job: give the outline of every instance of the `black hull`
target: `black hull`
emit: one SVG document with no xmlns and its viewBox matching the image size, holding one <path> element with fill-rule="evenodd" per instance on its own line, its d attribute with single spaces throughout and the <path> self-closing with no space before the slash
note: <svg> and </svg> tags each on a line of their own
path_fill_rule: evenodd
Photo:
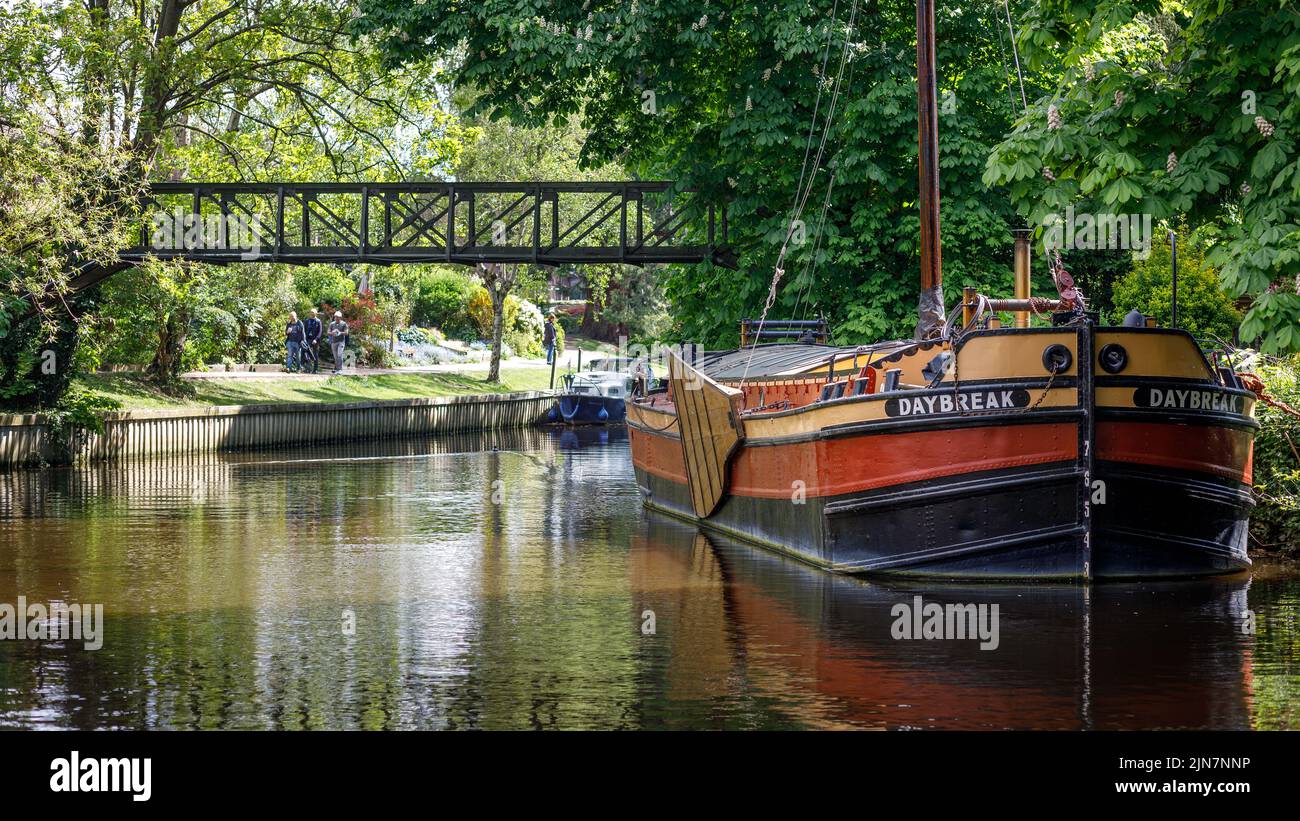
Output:
<svg viewBox="0 0 1300 821">
<path fill-rule="evenodd" d="M 921 577 L 972 580 L 1071 580 L 1210 576 L 1241 571 L 1251 566 L 1246 554 L 1247 522 L 1252 503 L 1248 487 L 1177 474 L 1097 463 L 1097 475 L 1109 488 L 1105 503 L 1089 506 L 1094 517 L 1090 535 L 1078 516 L 1079 473 L 1073 462 L 1033 469 L 993 471 L 891 487 L 887 489 L 803 501 L 732 496 L 707 520 L 695 518 L 686 486 L 637 469 L 647 505 L 715 531 L 842 573 L 889 577 Z M 1085 544 L 1085 537 L 1091 541 L 1090 565 Z"/>
<path fill-rule="evenodd" d="M 625 400 L 621 398 L 584 394 L 559 394 L 547 417 L 547 423 L 576 426 L 583 425 L 613 425 L 622 424 L 626 419 L 626 407 Z"/>
<path fill-rule="evenodd" d="M 1098 462 L 1098 475 L 1106 481 L 1106 503 L 1091 506 L 1095 513 L 1094 536 L 1098 549 L 1094 551 L 1095 575 L 1105 578 L 1143 578 L 1161 576 L 1198 576 L 1236 572 L 1251 566 L 1247 554 L 1248 520 L 1255 503 L 1250 488 L 1240 483 L 1199 474 L 1141 466 Z"/>
</svg>

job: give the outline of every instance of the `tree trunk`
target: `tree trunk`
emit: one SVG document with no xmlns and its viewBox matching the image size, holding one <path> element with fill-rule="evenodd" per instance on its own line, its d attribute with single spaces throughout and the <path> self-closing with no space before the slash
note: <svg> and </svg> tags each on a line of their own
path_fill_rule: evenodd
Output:
<svg viewBox="0 0 1300 821">
<path fill-rule="evenodd" d="M 171 74 L 174 68 L 176 47 L 175 39 L 180 27 L 181 17 L 186 7 L 182 0 L 163 0 L 158 16 L 154 36 L 153 51 L 146 62 L 141 90 L 141 102 L 136 133 L 131 146 L 136 156 L 134 162 L 145 168 L 151 163 L 160 137 L 166 127 L 170 113 L 168 106 L 172 99 Z"/>
<path fill-rule="evenodd" d="M 502 352 L 504 324 L 504 306 L 506 295 L 500 287 L 492 287 L 490 291 L 493 313 L 492 343 L 489 373 L 487 378 L 489 382 L 500 382 L 500 364 Z"/>
<path fill-rule="evenodd" d="M 180 311 L 172 311 L 164 324 L 160 327 L 158 343 L 153 361 L 149 368 L 155 381 L 162 383 L 170 383 L 179 378 L 181 366 L 183 346 L 188 332 L 188 317 Z"/>
</svg>

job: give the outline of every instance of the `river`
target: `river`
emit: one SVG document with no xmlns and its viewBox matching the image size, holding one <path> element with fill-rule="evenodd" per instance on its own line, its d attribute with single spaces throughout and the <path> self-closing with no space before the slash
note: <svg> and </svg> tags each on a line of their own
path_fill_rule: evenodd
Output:
<svg viewBox="0 0 1300 821">
<path fill-rule="evenodd" d="M 1300 577 L 1261 565 L 1248 575 L 1195 582 L 1071 585 L 882 584 L 842 578 L 646 511 L 640 503 L 623 429 L 516 432 L 0 474 L 0 602 L 103 604 L 102 648 L 90 651 L 83 640 L 0 640 L 0 728 L 676 728 L 1093 728 L 1300 728 Z M 919 603 L 997 606 L 996 648 L 989 641 L 899 638 L 898 607 Z"/>
</svg>

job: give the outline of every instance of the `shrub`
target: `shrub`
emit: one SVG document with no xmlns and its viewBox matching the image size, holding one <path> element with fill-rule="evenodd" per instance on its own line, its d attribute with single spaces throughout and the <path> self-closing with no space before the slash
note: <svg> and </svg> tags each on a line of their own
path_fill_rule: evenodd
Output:
<svg viewBox="0 0 1300 821">
<path fill-rule="evenodd" d="M 300 314 L 305 316 L 305 311 L 323 304 L 340 305 L 355 292 L 357 285 L 347 271 L 336 266 L 330 265 L 311 265 L 295 270 L 292 274 L 292 282 L 297 295 L 293 306 Z"/>
<path fill-rule="evenodd" d="M 371 367 L 384 367 L 395 363 L 395 358 L 389 348 L 389 331 L 385 324 L 383 315 L 370 291 L 359 294 L 348 295 L 340 308 L 348 325 L 349 344 L 347 349 L 358 357 L 356 364 Z M 328 322 L 335 309 L 327 304 L 323 306 L 324 321 Z"/>
<path fill-rule="evenodd" d="M 480 285 L 474 288 L 468 304 L 468 313 L 474 331 L 480 339 L 491 339 L 493 323 L 493 312 L 490 295 L 486 288 Z"/>
<path fill-rule="evenodd" d="M 117 400 L 94 393 L 79 387 L 72 387 L 60 398 L 55 406 L 43 412 L 46 423 L 46 429 L 57 462 L 68 462 L 74 457 L 81 444 L 90 433 L 104 433 L 104 423 L 100 413 L 119 409 L 121 405 Z"/>
<path fill-rule="evenodd" d="M 1252 517 L 1251 532 L 1256 546 L 1294 556 L 1300 546 L 1300 418 L 1260 401 L 1256 407 L 1256 415 L 1261 425 L 1255 439 L 1254 452 L 1253 479 L 1258 505 Z M 1300 409 L 1300 354 L 1284 360 L 1272 360 L 1255 365 L 1255 372 L 1262 380 L 1269 395 L 1275 400 Z"/>
<path fill-rule="evenodd" d="M 563 329 L 567 333 L 574 333 L 580 330 L 585 312 L 586 305 L 567 305 L 556 308 L 557 320 L 557 326 Z"/>
<path fill-rule="evenodd" d="M 193 318 L 187 347 L 194 348 L 191 355 L 201 363 L 217 362 L 237 347 L 239 339 L 239 323 L 233 314 L 221 308 L 213 306 L 200 306 Z"/>
<path fill-rule="evenodd" d="M 432 332 L 419 327 L 407 327 L 397 330 L 396 335 L 397 339 L 400 343 L 410 345 L 418 345 L 434 343 L 438 341 Z"/>
<path fill-rule="evenodd" d="M 1178 326 L 1201 338 L 1213 336 L 1228 340 L 1233 338 L 1242 318 L 1233 301 L 1220 287 L 1218 273 L 1204 262 L 1203 249 L 1180 234 L 1179 239 Z M 1156 242 L 1146 260 L 1135 260 L 1133 269 L 1115 283 L 1113 291 L 1114 319 L 1117 324 L 1134 307 L 1145 315 L 1155 317 L 1163 326 L 1170 326 L 1171 317 L 1172 275 L 1171 250 L 1167 242 Z"/>
<path fill-rule="evenodd" d="M 471 320 L 469 309 L 471 298 L 475 293 L 475 283 L 464 275 L 451 271 L 436 269 L 420 278 L 412 307 L 412 321 L 415 325 L 436 327 L 449 337 L 461 338 L 471 335 L 477 331 Z"/>
</svg>

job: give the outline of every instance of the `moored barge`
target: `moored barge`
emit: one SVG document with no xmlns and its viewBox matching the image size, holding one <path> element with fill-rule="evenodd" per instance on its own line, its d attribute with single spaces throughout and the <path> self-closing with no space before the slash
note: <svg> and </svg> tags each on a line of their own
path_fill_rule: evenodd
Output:
<svg viewBox="0 0 1300 821">
<path fill-rule="evenodd" d="M 647 505 L 841 572 L 977 578 L 1098 578 L 1207 575 L 1246 568 L 1255 395 L 1228 369 L 1215 370 L 1188 333 L 1160 328 L 1096 327 L 1086 318 L 1054 328 L 974 329 L 951 341 L 895 342 L 849 350 L 800 345 L 806 361 L 789 367 L 791 351 L 780 351 L 783 370 L 767 373 L 760 348 L 745 379 L 732 372 L 738 355 L 703 357 L 696 367 L 674 358 L 668 388 L 629 405 L 628 425 L 634 465 Z"/>
<path fill-rule="evenodd" d="M 842 572 L 982 579 L 1090 579 L 1210 575 L 1240 570 L 1250 565 L 1246 549 L 1256 397 L 1230 367 L 1213 367 L 1192 336 L 1182 330 L 1151 327 L 1141 316 L 1118 327 L 1102 326 L 1057 256 L 1050 264 L 1058 298 L 1034 298 L 1029 293 L 1029 230 L 1016 229 L 1014 299 L 990 298 L 967 288 L 951 320 L 945 317 L 941 270 L 933 0 L 917 0 L 920 257 L 919 319 L 915 338 L 844 349 L 820 344 L 765 345 L 762 319 L 754 336 L 742 327 L 742 349 L 685 360 L 669 355 L 669 384 L 627 406 L 632 458 L 646 504 L 721 532 Z M 1031 327 L 1030 315 L 1051 316 L 1048 327 Z M 1015 313 L 1015 327 L 1000 327 L 1002 313 Z M 779 259 L 770 292 L 774 298 L 781 273 Z"/>
</svg>

